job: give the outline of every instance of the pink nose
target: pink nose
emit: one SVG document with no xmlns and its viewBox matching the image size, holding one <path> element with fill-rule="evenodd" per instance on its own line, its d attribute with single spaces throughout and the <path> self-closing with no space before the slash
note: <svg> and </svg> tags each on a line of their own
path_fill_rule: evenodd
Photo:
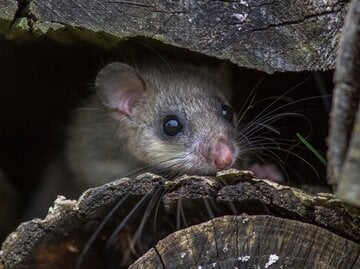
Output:
<svg viewBox="0 0 360 269">
<path fill-rule="evenodd" d="M 222 141 L 218 141 L 218 142 L 215 147 L 214 158 L 214 162 L 217 168 L 219 169 L 223 169 L 229 167 L 232 163 L 234 158 L 233 155 L 233 151 L 230 146 Z"/>
</svg>

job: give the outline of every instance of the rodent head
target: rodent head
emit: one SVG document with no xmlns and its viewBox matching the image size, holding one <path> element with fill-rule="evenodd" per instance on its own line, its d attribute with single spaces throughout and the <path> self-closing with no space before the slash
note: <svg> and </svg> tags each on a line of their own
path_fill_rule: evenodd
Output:
<svg viewBox="0 0 360 269">
<path fill-rule="evenodd" d="M 238 150 L 235 126 L 236 116 L 229 104 L 228 96 L 230 91 L 224 82 L 225 76 L 204 68 L 183 64 L 175 64 L 170 67 L 151 64 L 140 66 L 136 70 L 128 65 L 116 62 L 110 64 L 100 71 L 96 79 L 96 88 L 103 103 L 112 110 L 112 115 L 119 126 L 118 135 L 127 141 L 127 146 L 137 159 L 157 168 L 170 172 L 193 174 L 210 174 L 231 167 L 238 157 Z"/>
</svg>

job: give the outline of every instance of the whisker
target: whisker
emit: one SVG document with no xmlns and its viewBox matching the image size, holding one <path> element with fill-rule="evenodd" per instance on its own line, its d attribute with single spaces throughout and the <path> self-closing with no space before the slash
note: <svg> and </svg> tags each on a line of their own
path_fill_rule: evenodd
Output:
<svg viewBox="0 0 360 269">
<path fill-rule="evenodd" d="M 254 120 L 259 117 L 261 117 L 264 113 L 268 111 L 268 109 L 272 107 L 278 100 L 283 97 L 290 93 L 292 91 L 300 86 L 310 79 L 312 76 L 313 75 L 308 76 L 308 77 L 297 84 L 281 95 L 264 108 L 255 118 Z M 286 104 L 276 108 L 273 112 L 277 111 L 282 108 L 285 107 L 289 106 L 289 104 Z"/>
<path fill-rule="evenodd" d="M 188 225 L 183 208 L 182 204 L 182 200 L 181 196 L 180 196 L 177 203 L 176 220 L 176 230 L 180 230 L 182 228 L 181 221 L 184 225 L 184 227 L 188 227 Z M 182 187 L 184 183 L 182 183 L 181 186 Z"/>
<path fill-rule="evenodd" d="M 246 112 L 253 104 L 256 97 L 258 87 L 260 86 L 263 81 L 264 81 L 265 77 L 263 76 L 257 83 L 248 96 L 245 101 L 245 102 L 240 110 L 237 114 L 241 114 L 241 117 L 239 117 L 235 124 L 236 127 L 241 121 L 242 121 L 245 116 Z M 248 103 L 249 101 L 249 105 Z"/>
<path fill-rule="evenodd" d="M 180 210 L 182 207 L 182 201 L 180 197 L 177 202 L 176 220 L 176 230 L 180 230 L 181 229 L 181 225 Z"/>
<path fill-rule="evenodd" d="M 91 128 L 99 127 L 112 126 L 112 124 L 110 123 L 103 123 L 99 124 L 94 124 L 83 126 L 82 129 L 86 129 Z"/>
<path fill-rule="evenodd" d="M 163 188 L 160 185 L 156 190 L 151 199 L 147 207 L 146 207 L 144 215 L 141 220 L 140 224 L 137 229 L 135 233 L 129 243 L 129 246 L 135 246 L 136 243 L 141 235 L 142 232 L 150 216 L 155 205 L 158 201 L 161 196 L 159 198 L 159 194 Z M 128 260 L 131 253 L 132 252 L 134 252 L 134 247 L 127 249 L 125 254 L 123 256 L 123 265 L 125 265 Z"/>
<path fill-rule="evenodd" d="M 220 208 L 217 206 L 213 199 L 209 199 L 210 203 L 214 209 L 218 212 L 221 212 Z"/>
<path fill-rule="evenodd" d="M 135 234 L 132 239 L 134 242 L 138 239 L 146 223 L 146 222 L 149 218 L 155 205 L 158 200 L 158 194 L 162 192 L 160 191 L 163 189 L 161 186 L 157 188 L 150 201 L 145 211 L 144 215 L 138 228 Z"/>
<path fill-rule="evenodd" d="M 151 172 L 153 169 L 152 165 L 144 165 L 127 173 L 120 176 L 119 178 L 130 177 L 134 177 L 140 174 L 141 173 L 147 172 L 151 173 Z"/>
<path fill-rule="evenodd" d="M 295 104 L 320 98 L 323 96 L 314 96 L 316 97 L 311 97 L 299 99 L 283 105 L 275 107 L 273 110 L 266 112 L 268 113 L 263 114 L 263 112 L 272 106 L 276 101 L 273 102 L 268 106 L 266 108 L 247 124 L 248 125 L 252 123 L 250 122 L 260 122 L 267 118 L 268 117 L 272 117 L 271 113 L 274 113 L 280 110 L 288 107 Z M 306 117 L 299 113 L 295 112 L 287 112 L 285 113 L 275 114 L 273 115 L 294 116 L 301 117 L 306 119 Z"/>
<path fill-rule="evenodd" d="M 130 195 L 131 194 L 126 194 L 111 210 L 100 224 L 86 243 L 80 254 L 76 264 L 76 269 L 79 269 L 84 259 L 93 243 L 101 231 L 108 222 L 109 220 L 114 214 L 118 209 L 126 200 Z"/>
<path fill-rule="evenodd" d="M 175 74 L 173 69 L 167 60 L 156 50 L 147 44 L 144 43 L 138 40 L 135 40 L 133 41 L 147 48 L 153 52 L 162 62 L 166 65 L 173 77 L 175 77 Z"/>
<path fill-rule="evenodd" d="M 157 204 L 154 213 L 154 223 L 153 228 L 154 240 L 156 243 L 159 239 L 157 235 L 157 222 L 159 210 L 161 203 L 162 199 L 161 199 L 168 191 L 163 188 L 162 191 L 161 195 L 160 193 L 160 197 L 157 201 Z"/>
<path fill-rule="evenodd" d="M 209 203 L 208 199 L 210 198 L 203 198 L 203 201 L 207 212 L 210 219 L 214 219 L 215 217 L 215 215 L 209 204 Z"/>
<path fill-rule="evenodd" d="M 144 195 L 143 196 L 140 200 L 131 210 L 121 222 L 114 231 L 109 238 L 105 246 L 105 251 L 108 252 L 112 246 L 113 242 L 115 241 L 117 236 L 123 227 L 127 224 L 129 220 L 137 210 L 149 196 L 151 193 L 149 192 Z"/>
<path fill-rule="evenodd" d="M 296 113 L 286 112 L 288 113 L 285 113 L 270 115 L 265 118 L 266 117 L 256 120 L 254 120 L 250 122 L 242 128 L 241 132 L 243 132 L 245 136 L 250 136 L 252 135 L 263 128 L 266 128 L 276 133 L 277 134 L 279 134 L 270 124 L 280 119 L 285 117 L 292 116 L 302 118 L 306 120 L 307 120 L 309 124 L 311 122 L 304 116 L 300 114 Z"/>
<path fill-rule="evenodd" d="M 185 213 L 182 206 L 180 208 L 181 217 L 184 224 L 185 229 L 187 226 L 188 228 L 188 223 L 185 216 Z"/>
<path fill-rule="evenodd" d="M 233 215 L 239 215 L 239 213 L 235 206 L 234 202 L 232 201 L 227 201 L 228 206 L 229 204 L 230 210 L 231 210 Z"/>
<path fill-rule="evenodd" d="M 100 108 L 94 107 L 80 107 L 76 109 L 75 109 L 69 112 L 72 113 L 73 113 L 85 111 L 98 111 L 106 113 L 108 113 L 108 111 Z"/>
<path fill-rule="evenodd" d="M 285 149 L 271 147 L 267 146 L 266 148 L 261 147 L 259 148 L 253 148 L 253 150 L 260 149 L 264 151 L 268 151 L 270 153 L 274 153 L 271 150 L 271 149 L 276 150 L 278 150 L 289 154 L 297 158 L 309 166 L 319 179 L 321 177 L 313 165 L 307 161 L 302 157 L 300 155 L 289 150 L 285 150 Z M 247 152 L 250 153 L 250 151 Z"/>
</svg>

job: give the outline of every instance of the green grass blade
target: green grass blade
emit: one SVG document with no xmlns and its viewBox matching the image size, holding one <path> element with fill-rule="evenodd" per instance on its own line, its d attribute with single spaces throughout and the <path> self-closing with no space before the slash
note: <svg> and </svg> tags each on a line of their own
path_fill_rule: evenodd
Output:
<svg viewBox="0 0 360 269">
<path fill-rule="evenodd" d="M 320 154 L 318 150 L 316 150 L 308 141 L 307 142 L 305 138 L 298 133 L 296 133 L 296 135 L 301 142 L 318 158 L 320 162 L 326 166 L 326 161 L 324 157 Z"/>
</svg>

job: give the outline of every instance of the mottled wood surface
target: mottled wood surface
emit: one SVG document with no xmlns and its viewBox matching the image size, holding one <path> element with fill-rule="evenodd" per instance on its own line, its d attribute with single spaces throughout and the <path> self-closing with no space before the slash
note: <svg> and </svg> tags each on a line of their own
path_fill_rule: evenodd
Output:
<svg viewBox="0 0 360 269">
<path fill-rule="evenodd" d="M 59 198 L 44 220 L 37 219 L 21 224 L 16 231 L 9 236 L 3 245 L 0 258 L 2 265 L 6 268 L 74 268 L 86 244 L 93 235 L 93 240 L 79 268 L 103 268 L 111 260 L 119 268 L 125 268 L 140 255 L 155 245 L 157 241 L 180 229 L 201 223 L 220 216 L 245 214 L 254 215 L 270 215 L 303 222 L 295 235 L 309 233 L 310 239 L 315 230 L 322 234 L 324 231 L 323 246 L 318 254 L 324 253 L 326 246 L 330 246 L 326 253 L 334 252 L 334 248 L 326 242 L 335 238 L 347 246 L 339 249 L 339 257 L 348 251 L 348 246 L 357 250 L 359 246 L 349 241 L 360 241 L 360 209 L 345 204 L 330 194 L 311 195 L 294 188 L 279 185 L 272 182 L 253 178 L 251 174 L 242 172 L 230 171 L 214 177 L 183 177 L 174 181 L 166 181 L 160 177 L 149 174 L 145 174 L 135 179 L 123 179 L 86 191 L 77 202 Z M 141 247 L 136 255 L 128 255 L 129 239 L 133 238 L 140 224 L 145 219 L 146 221 L 139 239 Z M 279 224 L 271 225 L 272 221 L 263 224 L 264 233 L 258 232 L 259 238 L 279 231 Z M 260 262 L 268 258 L 268 250 L 259 248 Z M 127 216 L 131 217 L 120 232 L 115 231 Z M 297 238 L 289 237 L 293 247 L 298 249 Z M 311 264 L 319 258 L 314 254 L 313 261 L 307 261 Z M 119 265 L 125 255 L 126 264 Z M 316 230 L 306 223 L 319 226 Z M 108 212 L 113 211 L 112 215 L 108 217 Z M 136 207 L 134 214 L 129 213 Z"/>
<path fill-rule="evenodd" d="M 0 27 L 1 30 L 7 26 L 3 25 L 7 23 L 8 28 L 9 27 L 9 23 L 13 18 L 17 10 L 17 6 L 16 1 L 6 0 L 1 0 L 0 3 L 1 7 L 0 16 L 0 20 L 2 27 Z M 3 34 L 3 32 L 0 32 L 1 33 Z"/>
<path fill-rule="evenodd" d="M 359 245 L 330 233 L 322 228 L 300 222 L 267 216 L 225 216 L 173 233 L 160 242 L 129 267 L 130 269 L 155 268 L 218 268 L 225 269 L 242 268 L 288 268 L 347 269 L 360 267 Z"/>
<path fill-rule="evenodd" d="M 21 17 L 15 24 L 14 31 L 22 30 L 36 36 L 46 35 L 62 42 L 76 42 L 76 40 L 83 40 L 107 46 L 116 46 L 118 41 L 137 36 L 147 37 L 221 59 L 228 59 L 240 66 L 257 69 L 266 72 L 283 71 L 326 70 L 334 67 L 335 60 L 340 31 L 348 5 L 347 1 L 313 1 L 291 0 L 276 1 L 260 0 L 228 1 L 173 1 L 157 0 L 117 1 L 81 0 L 55 1 L 33 0 L 17 14 Z M 16 38 L 17 34 L 8 33 L 9 38 Z M 0 5 L 10 2 L 1 0 Z M 0 11 L 0 18 L 5 16 Z"/>
<path fill-rule="evenodd" d="M 342 36 L 339 54 L 337 61 L 334 79 L 335 85 L 330 125 L 328 158 L 329 160 L 329 179 L 332 184 L 338 184 L 338 189 L 337 194 L 343 199 L 360 207 L 360 121 L 360 108 L 359 104 L 360 100 L 360 0 L 353 0 L 348 14 Z"/>
</svg>

